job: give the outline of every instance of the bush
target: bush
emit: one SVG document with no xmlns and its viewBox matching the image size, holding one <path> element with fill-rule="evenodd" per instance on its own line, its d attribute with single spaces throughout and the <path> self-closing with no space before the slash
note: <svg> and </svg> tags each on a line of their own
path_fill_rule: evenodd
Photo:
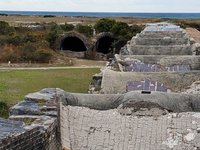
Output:
<svg viewBox="0 0 200 150">
<path fill-rule="evenodd" d="M 133 36 L 137 34 L 138 33 L 139 33 L 143 30 L 145 26 L 143 25 L 133 25 L 131 26 L 130 27 L 130 31 L 133 35 Z"/>
<path fill-rule="evenodd" d="M 8 23 L 4 21 L 0 21 L 0 34 L 4 35 L 8 35 L 13 33 L 14 32 L 14 28 L 12 27 L 10 27 Z"/>
<path fill-rule="evenodd" d="M 63 24 L 65 25 L 60 25 L 61 29 L 64 31 L 69 32 L 67 31 L 72 31 L 74 29 L 74 25 L 70 24 Z"/>
<path fill-rule="evenodd" d="M 20 53 L 18 49 L 14 46 L 10 45 L 6 45 L 2 47 L 1 46 L 0 53 L 1 53 L 0 57 L 0 61 L 3 62 L 7 62 L 5 63 L 9 62 L 7 61 L 16 62 L 20 61 Z"/>
<path fill-rule="evenodd" d="M 40 50 L 35 51 L 34 56 L 35 61 L 42 63 L 45 63 L 49 62 L 53 55 L 52 54 L 49 50 L 42 49 L 38 49 Z"/>
<path fill-rule="evenodd" d="M 0 100 L 0 117 L 3 118 L 8 118 L 9 114 L 9 108 L 5 102 L 1 102 Z"/>
<path fill-rule="evenodd" d="M 35 59 L 34 53 L 37 49 L 35 45 L 32 43 L 27 43 L 22 47 L 21 48 L 21 54 L 22 58 L 21 56 L 21 61 L 34 61 Z"/>
<path fill-rule="evenodd" d="M 186 23 L 186 26 L 188 26 L 196 29 L 200 31 L 200 23 L 197 23 L 194 22 L 190 23 Z"/>
<path fill-rule="evenodd" d="M 49 43 L 51 48 L 54 49 L 54 47 L 55 49 L 54 44 L 56 40 L 59 36 L 59 34 L 61 34 L 63 32 L 60 26 L 59 26 L 55 23 L 51 23 L 50 26 L 50 30 L 46 37 L 46 39 Z"/>
<path fill-rule="evenodd" d="M 100 19 L 99 22 L 98 20 L 94 27 L 97 33 L 104 32 L 110 32 L 113 26 L 116 22 L 116 21 L 111 19 L 103 18 L 104 19 Z"/>
<path fill-rule="evenodd" d="M 129 31 L 129 27 L 127 23 L 121 22 L 116 22 L 111 29 L 111 32 L 115 35 L 119 36 L 123 36 L 127 35 Z"/>
<path fill-rule="evenodd" d="M 89 37 L 93 35 L 93 30 L 92 26 L 88 25 L 84 25 L 78 24 L 76 28 L 76 30 L 80 33 L 84 34 L 84 35 Z"/>
<path fill-rule="evenodd" d="M 11 44 L 17 46 L 24 44 L 24 42 L 21 36 L 17 35 L 15 36 L 11 36 L 7 38 L 7 43 L 5 44 Z"/>
</svg>

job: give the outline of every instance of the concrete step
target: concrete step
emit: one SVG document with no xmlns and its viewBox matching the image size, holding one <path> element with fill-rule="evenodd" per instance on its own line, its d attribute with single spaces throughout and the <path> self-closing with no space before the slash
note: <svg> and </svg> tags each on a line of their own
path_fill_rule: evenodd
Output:
<svg viewBox="0 0 200 150">
<path fill-rule="evenodd" d="M 135 41 L 135 44 L 140 45 L 178 45 L 189 44 L 189 39 L 184 37 L 182 38 L 171 38 L 167 37 L 163 38 L 139 38 L 141 37 L 133 39 L 132 43 L 133 42 Z"/>
<path fill-rule="evenodd" d="M 192 46 L 190 45 L 183 45 L 179 46 L 181 45 L 166 46 L 158 45 L 160 46 L 153 45 L 155 46 L 139 45 L 134 45 L 130 47 L 130 55 L 191 55 L 193 54 L 192 50 Z"/>
</svg>

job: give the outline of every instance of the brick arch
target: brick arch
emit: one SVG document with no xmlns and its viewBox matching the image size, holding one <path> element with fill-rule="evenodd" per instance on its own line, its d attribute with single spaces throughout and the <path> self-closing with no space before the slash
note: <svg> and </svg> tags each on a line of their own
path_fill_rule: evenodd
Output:
<svg viewBox="0 0 200 150">
<path fill-rule="evenodd" d="M 59 50 L 67 51 L 67 50 L 75 52 L 87 51 L 89 49 L 90 45 L 87 38 L 83 35 L 79 33 L 75 32 L 69 32 L 64 34 L 59 37 L 56 43 L 56 47 L 58 51 Z"/>
<path fill-rule="evenodd" d="M 108 32 L 104 32 L 99 34 L 94 38 L 96 39 L 95 42 L 95 48 L 96 52 L 101 52 L 99 53 L 107 54 L 111 51 L 112 47 L 112 43 L 114 42 L 114 37 L 112 33 Z"/>
</svg>

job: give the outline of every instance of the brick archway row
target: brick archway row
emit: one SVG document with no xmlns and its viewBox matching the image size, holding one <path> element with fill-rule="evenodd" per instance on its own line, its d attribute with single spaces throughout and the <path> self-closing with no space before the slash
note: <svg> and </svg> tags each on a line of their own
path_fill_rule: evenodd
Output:
<svg viewBox="0 0 200 150">
<path fill-rule="evenodd" d="M 97 35 L 92 38 L 89 38 L 85 36 L 82 34 L 75 32 L 69 32 L 59 36 L 61 37 L 59 37 L 56 41 L 55 46 L 57 50 L 67 51 L 78 52 L 85 52 L 89 55 L 95 57 L 94 53 L 95 54 L 98 53 L 107 54 L 111 52 L 111 49 L 112 43 L 114 40 L 115 39 L 112 33 L 108 32 L 104 32 Z"/>
</svg>

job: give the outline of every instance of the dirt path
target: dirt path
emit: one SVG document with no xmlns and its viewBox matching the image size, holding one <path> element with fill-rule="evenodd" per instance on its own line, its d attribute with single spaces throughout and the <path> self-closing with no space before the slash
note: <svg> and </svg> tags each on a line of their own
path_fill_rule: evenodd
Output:
<svg viewBox="0 0 200 150">
<path fill-rule="evenodd" d="M 6 70 L 10 69 L 17 70 L 21 70 L 28 69 L 26 70 L 43 69 L 62 69 L 79 68 L 101 68 L 105 66 L 106 66 L 107 61 L 103 61 L 91 60 L 81 59 L 73 58 L 71 59 L 72 63 L 71 65 L 67 64 L 64 63 L 66 62 L 62 62 L 58 64 L 38 63 L 30 63 L 32 64 L 26 63 L 9 63 L 11 64 L 5 63 L 0 63 L 0 70 Z"/>
<path fill-rule="evenodd" d="M 200 43 L 200 33 L 197 29 L 191 28 L 186 28 L 187 35 L 188 33 L 190 37 L 191 35 L 192 39 L 193 37 L 194 39 L 197 43 Z"/>
</svg>

